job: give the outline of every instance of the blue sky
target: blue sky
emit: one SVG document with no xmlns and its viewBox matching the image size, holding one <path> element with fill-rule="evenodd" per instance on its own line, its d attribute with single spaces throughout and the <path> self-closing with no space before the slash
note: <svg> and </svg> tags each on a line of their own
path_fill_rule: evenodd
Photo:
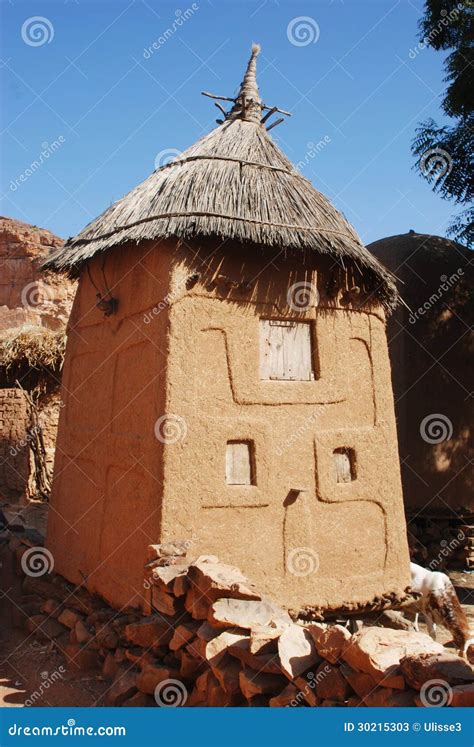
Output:
<svg viewBox="0 0 474 747">
<path fill-rule="evenodd" d="M 153 171 L 156 158 L 165 160 L 167 151 L 182 151 L 215 126 L 217 110 L 201 90 L 232 96 L 242 77 L 252 41 L 260 42 L 259 83 L 264 102 L 292 111 L 293 115 L 271 133 L 294 163 L 304 161 L 303 173 L 349 218 L 365 242 L 410 230 L 444 235 L 455 206 L 433 194 L 429 185 L 414 172 L 410 146 L 418 121 L 431 116 L 441 121 L 440 100 L 443 93 L 443 55 L 423 48 L 417 55 L 417 23 L 423 11 L 423 0 L 345 0 L 297 2 L 286 0 L 158 0 L 1 0 L 3 105 L 1 114 L 2 214 L 48 228 L 64 238 L 74 234 Z M 30 165 L 42 157 L 42 163 L 30 174 Z M 323 141 L 317 153 L 310 145 Z"/>
</svg>

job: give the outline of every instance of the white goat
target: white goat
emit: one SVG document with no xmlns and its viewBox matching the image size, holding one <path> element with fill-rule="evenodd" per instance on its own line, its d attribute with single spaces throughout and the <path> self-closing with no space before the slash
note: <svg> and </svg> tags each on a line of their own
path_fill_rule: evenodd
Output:
<svg viewBox="0 0 474 747">
<path fill-rule="evenodd" d="M 421 594 L 420 598 L 409 608 L 416 613 L 415 627 L 418 631 L 418 614 L 422 613 L 424 615 L 430 636 L 436 640 L 436 623 L 441 624 L 451 632 L 455 644 L 461 656 L 466 657 L 468 648 L 474 644 L 474 637 L 471 637 L 468 621 L 463 611 L 453 585 L 448 576 L 444 573 L 431 571 L 411 562 L 410 566 L 411 574 L 411 586 L 412 590 Z"/>
</svg>

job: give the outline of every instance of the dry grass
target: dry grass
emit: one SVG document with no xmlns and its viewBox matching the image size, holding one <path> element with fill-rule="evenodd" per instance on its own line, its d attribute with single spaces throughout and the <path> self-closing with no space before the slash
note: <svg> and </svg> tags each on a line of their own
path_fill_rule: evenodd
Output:
<svg viewBox="0 0 474 747">
<path fill-rule="evenodd" d="M 25 326 L 7 333 L 0 339 L 0 367 L 4 369 L 8 377 L 17 371 L 21 371 L 25 369 L 42 369 L 48 372 L 59 372 L 63 366 L 66 342 L 65 331 L 53 331 L 43 327 L 33 326 Z"/>
</svg>

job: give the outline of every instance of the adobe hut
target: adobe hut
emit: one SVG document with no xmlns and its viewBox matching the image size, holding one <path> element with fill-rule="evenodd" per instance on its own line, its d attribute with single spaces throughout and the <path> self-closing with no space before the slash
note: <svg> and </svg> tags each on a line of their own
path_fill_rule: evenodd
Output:
<svg viewBox="0 0 474 747">
<path fill-rule="evenodd" d="M 374 604 L 383 594 L 401 595 L 410 580 L 384 314 L 396 304 L 396 290 L 391 276 L 366 250 L 347 220 L 296 170 L 268 135 L 269 116 L 277 109 L 262 105 L 255 76 L 258 47 L 254 47 L 238 94 L 217 128 L 169 164 L 159 169 L 53 255 L 46 266 L 81 277 L 69 327 L 63 386 L 63 399 L 47 545 L 54 555 L 56 570 L 73 582 L 83 582 L 116 605 L 143 605 L 143 565 L 146 545 L 180 539 L 192 545 L 192 554 L 213 553 L 250 574 L 268 594 L 294 610 Z"/>
<path fill-rule="evenodd" d="M 473 252 L 461 245 L 442 237 L 411 232 L 385 238 L 368 245 L 368 249 L 400 278 L 405 307 L 400 304 L 388 322 L 388 337 L 392 368 L 404 499 L 408 518 L 409 539 L 415 557 L 424 563 L 434 563 L 433 569 L 443 565 L 474 568 L 474 481 L 471 466 L 474 457 L 472 381 L 472 357 L 474 310 L 472 299 L 473 275 Z"/>
</svg>

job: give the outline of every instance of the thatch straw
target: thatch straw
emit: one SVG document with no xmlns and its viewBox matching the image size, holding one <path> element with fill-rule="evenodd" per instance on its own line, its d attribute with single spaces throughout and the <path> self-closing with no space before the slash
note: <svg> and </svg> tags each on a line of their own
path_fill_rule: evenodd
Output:
<svg viewBox="0 0 474 747">
<path fill-rule="evenodd" d="M 65 351 L 66 337 L 64 331 L 53 331 L 43 327 L 33 326 L 25 326 L 5 333 L 0 339 L 0 366 L 8 374 L 11 370 L 15 372 L 24 369 L 43 369 L 47 372 L 58 372 L 62 369 Z"/>
<path fill-rule="evenodd" d="M 282 250 L 309 250 L 352 261 L 365 273 L 377 299 L 387 308 L 396 303 L 397 293 L 392 276 L 365 248 L 352 226 L 311 183 L 298 172 L 273 141 L 260 121 L 246 121 L 243 111 L 242 116 L 230 119 L 182 153 L 181 157 L 159 169 L 96 219 L 45 263 L 44 268 L 76 272 L 81 265 L 98 253 L 125 242 L 172 237 L 187 239 L 211 236 Z M 245 87 L 256 96 L 255 59 L 258 51 L 254 48 L 239 96 Z"/>
</svg>

